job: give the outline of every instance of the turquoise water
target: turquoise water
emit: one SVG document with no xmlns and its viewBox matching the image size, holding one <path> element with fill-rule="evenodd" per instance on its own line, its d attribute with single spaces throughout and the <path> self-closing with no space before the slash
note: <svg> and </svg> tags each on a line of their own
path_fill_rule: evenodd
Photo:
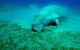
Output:
<svg viewBox="0 0 80 50">
<path fill-rule="evenodd" d="M 0 50 L 80 50 L 80 1 L 78 0 L 0 0 Z M 44 8 L 50 5 L 54 5 L 53 6 L 55 5 L 60 7 L 58 8 L 62 7 L 61 10 L 57 9 L 53 9 L 56 11 L 53 11 L 58 13 L 56 14 L 60 14 L 63 12 L 63 8 L 66 12 L 66 19 L 63 19 L 66 21 L 63 21 L 61 25 L 57 26 L 58 27 L 52 26 L 44 28 L 44 31 L 42 32 L 35 32 L 31 30 L 32 28 L 32 23 L 34 22 L 33 20 L 35 15 L 39 13 L 40 11 L 43 12 L 45 11 L 41 9 Z M 46 11 L 48 10 L 46 10 L 44 14 L 46 14 Z M 62 14 L 63 16 L 64 14 L 64 13 Z"/>
<path fill-rule="evenodd" d="M 20 0 L 19 2 L 18 0 L 12 0 L 12 1 L 8 0 L 6 1 L 6 0 L 1 0 L 1 4 L 0 4 L 1 6 L 0 6 L 0 10 L 1 12 L 0 12 L 0 18 L 1 20 L 4 19 L 4 20 L 10 20 L 14 22 L 18 22 L 21 23 L 21 24 L 26 26 L 26 21 L 31 21 L 34 18 L 32 16 L 34 16 L 37 12 L 40 11 L 39 9 L 43 7 L 44 7 L 50 4 L 53 4 L 53 5 L 56 4 L 56 5 L 61 5 L 61 6 L 64 6 L 72 10 L 68 10 L 68 11 L 78 11 L 79 8 L 80 8 L 80 4 L 79 4 L 80 1 L 77 0 L 76 2 L 75 0 L 65 0 L 64 2 L 63 0 L 55 0 L 53 1 L 53 0 L 43 0 L 43 1 L 40 1 L 40 0 L 35 0 L 34 2 L 33 0 L 30 1 L 30 0 Z M 77 12 L 75 12 L 74 14 L 76 13 L 77 15 L 79 12 L 77 13 Z M 30 22 L 27 22 L 30 23 Z M 73 15 L 73 16 L 75 16 Z M 5 17 L 5 16 L 7 16 Z M 22 19 L 22 18 L 24 18 Z M 31 18 L 29 19 L 29 18 Z M 16 20 L 18 20 L 16 21 Z M 80 11 L 80 10 L 79 10 Z M 72 12 L 71 12 L 72 13 Z"/>
</svg>

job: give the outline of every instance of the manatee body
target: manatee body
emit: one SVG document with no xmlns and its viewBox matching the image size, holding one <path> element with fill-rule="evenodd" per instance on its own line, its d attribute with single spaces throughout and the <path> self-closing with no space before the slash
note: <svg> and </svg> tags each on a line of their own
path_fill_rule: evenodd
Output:
<svg viewBox="0 0 80 50">
<path fill-rule="evenodd" d="M 57 26 L 60 24 L 60 20 L 65 16 L 65 9 L 62 7 L 54 5 L 51 5 L 47 6 L 41 9 L 35 16 L 33 21 L 32 28 L 33 31 L 38 31 L 39 33 L 42 29 L 43 31 L 43 28 L 50 25 Z"/>
</svg>

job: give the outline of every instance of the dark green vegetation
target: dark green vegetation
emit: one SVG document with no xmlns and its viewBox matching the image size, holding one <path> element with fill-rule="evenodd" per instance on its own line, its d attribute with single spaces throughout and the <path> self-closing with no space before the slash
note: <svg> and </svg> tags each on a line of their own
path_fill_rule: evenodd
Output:
<svg viewBox="0 0 80 50">
<path fill-rule="evenodd" d="M 64 31 L 65 30 L 61 31 L 55 31 L 58 29 L 55 27 L 53 27 L 45 28 L 46 29 L 42 32 L 34 32 L 30 30 L 28 30 L 24 28 L 23 29 L 20 25 L 16 24 L 12 24 L 8 22 L 2 21 L 0 21 L 0 50 L 80 50 L 80 32 L 76 32 L 68 30 Z"/>
</svg>

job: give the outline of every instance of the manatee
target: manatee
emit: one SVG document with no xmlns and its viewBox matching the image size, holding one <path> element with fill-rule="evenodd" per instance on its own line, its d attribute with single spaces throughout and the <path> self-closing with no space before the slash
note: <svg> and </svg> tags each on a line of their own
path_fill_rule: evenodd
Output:
<svg viewBox="0 0 80 50">
<path fill-rule="evenodd" d="M 60 25 L 61 22 L 60 22 L 62 19 L 63 18 L 66 16 L 65 13 L 66 12 L 64 8 L 60 6 L 54 5 L 49 5 L 44 7 L 35 15 L 32 25 L 32 31 L 40 32 L 47 26 L 51 26 L 49 25 L 56 26 Z"/>
</svg>

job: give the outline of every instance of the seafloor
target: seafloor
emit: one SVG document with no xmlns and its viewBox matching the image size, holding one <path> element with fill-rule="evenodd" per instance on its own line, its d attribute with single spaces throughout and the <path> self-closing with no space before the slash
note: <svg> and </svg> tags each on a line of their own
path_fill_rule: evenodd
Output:
<svg viewBox="0 0 80 50">
<path fill-rule="evenodd" d="M 59 31 L 57 28 L 58 27 L 53 27 L 53 26 L 46 28 L 45 29 L 43 32 L 34 32 L 30 30 L 23 28 L 19 25 L 17 24 L 12 24 L 8 22 L 4 21 L 0 21 L 0 50 L 80 50 L 80 32 L 68 30 L 64 30 L 64 29 Z M 51 31 L 52 30 L 54 31 Z"/>
</svg>

